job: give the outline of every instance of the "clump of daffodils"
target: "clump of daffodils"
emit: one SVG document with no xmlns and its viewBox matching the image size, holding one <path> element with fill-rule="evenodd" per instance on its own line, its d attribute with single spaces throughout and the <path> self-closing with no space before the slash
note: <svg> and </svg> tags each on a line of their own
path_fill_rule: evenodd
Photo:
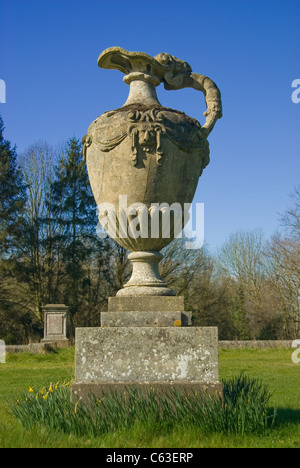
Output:
<svg viewBox="0 0 300 468">
<path fill-rule="evenodd" d="M 47 400 L 49 396 L 58 390 L 59 391 L 62 387 L 64 388 L 68 388 L 72 386 L 73 380 L 70 381 L 66 382 L 66 381 L 62 382 L 50 383 L 49 387 L 43 387 L 43 388 L 36 391 L 35 390 L 33 386 L 28 386 L 28 391 L 29 395 L 25 398 L 25 401 L 30 401 L 33 396 L 32 394 L 36 394 L 34 396 L 37 401 L 41 396 L 43 400 Z M 19 399 L 18 402 L 23 401 Z"/>
<path fill-rule="evenodd" d="M 39 424 L 68 433 L 72 433 L 83 436 L 88 434 L 97 437 L 101 434 L 110 433 L 115 430 L 128 429 L 135 426 L 137 422 L 147 428 L 157 424 L 164 429 L 174 427 L 179 424 L 183 427 L 197 427 L 205 433 L 220 433 L 233 434 L 262 433 L 273 424 L 274 417 L 268 412 L 268 403 L 271 396 L 267 388 L 259 381 L 242 374 L 231 379 L 222 381 L 223 387 L 222 396 L 218 391 L 212 392 L 206 387 L 193 392 L 180 392 L 175 389 L 170 389 L 167 393 L 156 391 L 151 385 L 143 390 L 138 387 L 129 387 L 122 393 L 112 391 L 101 398 L 91 395 L 87 406 L 80 398 L 76 402 L 72 401 L 70 393 L 71 382 L 57 382 L 41 389 L 36 389 L 30 385 L 26 392 L 11 405 L 11 412 L 25 428 L 30 429 Z"/>
</svg>

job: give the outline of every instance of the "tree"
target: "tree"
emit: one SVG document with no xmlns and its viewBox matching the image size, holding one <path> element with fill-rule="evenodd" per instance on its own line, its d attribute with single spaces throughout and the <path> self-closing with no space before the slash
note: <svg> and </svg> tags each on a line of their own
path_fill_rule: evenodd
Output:
<svg viewBox="0 0 300 468">
<path fill-rule="evenodd" d="M 71 331 L 74 327 L 74 319 L 77 314 L 84 315 L 87 298 L 90 292 L 91 280 L 91 265 L 97 263 L 94 256 L 96 246 L 100 250 L 100 241 L 96 236 L 96 208 L 89 181 L 85 163 L 81 155 L 81 144 L 73 137 L 68 143 L 65 152 L 61 157 L 55 172 L 55 180 L 52 185 L 51 202 L 51 217 L 57 221 L 59 227 L 54 238 L 54 248 L 63 265 L 63 272 L 60 276 L 60 284 L 64 287 L 56 291 L 60 299 L 70 306 L 71 318 Z"/>
<path fill-rule="evenodd" d="M 269 271 L 270 281 L 282 313 L 282 332 L 285 338 L 298 338 L 300 331 L 300 306 L 299 302 L 300 282 L 300 186 L 295 188 L 290 197 L 292 201 L 291 205 L 280 217 L 283 232 L 279 232 L 274 235 L 268 245 L 267 253 L 269 261 Z"/>
<path fill-rule="evenodd" d="M 300 306 L 299 302 L 300 282 L 300 186 L 294 189 L 291 195 L 292 205 L 280 216 L 283 232 L 275 234 L 268 243 L 267 254 L 269 262 L 268 265 L 268 271 L 271 285 L 276 296 L 278 305 L 280 307 L 282 318 L 282 326 L 281 332 L 285 338 L 298 338 L 300 331 Z"/>
<path fill-rule="evenodd" d="M 237 321 L 232 313 L 233 303 L 233 291 L 230 285 L 232 283 L 222 276 L 217 274 L 215 259 L 209 253 L 205 246 L 200 249 L 186 249 L 184 237 L 181 239 L 176 239 L 163 250 L 164 258 L 162 261 L 161 272 L 162 276 L 175 291 L 179 295 L 183 295 L 185 299 L 185 309 L 192 312 L 192 320 L 194 326 L 217 326 L 219 330 L 219 339 L 235 339 L 245 337 L 245 330 L 240 330 Z"/>
<path fill-rule="evenodd" d="M 287 339 L 292 338 L 298 338 L 300 330 L 300 313 L 298 296 L 300 288 L 300 244 L 293 239 L 285 238 L 278 233 L 272 237 L 268 245 L 267 253 L 269 261 L 269 280 L 277 299 L 277 306 L 280 310 L 282 317 L 282 331 L 283 337 Z"/>
<path fill-rule="evenodd" d="M 53 235 L 52 230 L 52 225 L 49 221 L 48 210 L 48 202 L 51 197 L 51 185 L 53 181 L 53 169 L 55 158 L 54 150 L 45 142 L 39 142 L 29 147 L 20 157 L 20 163 L 27 188 L 27 200 L 25 208 L 25 218 L 26 222 L 25 239 L 23 243 L 23 260 L 22 264 L 23 280 L 28 286 L 28 295 L 32 297 L 32 306 L 38 319 L 43 322 L 43 314 L 42 307 L 47 296 L 49 270 L 52 263 L 49 258 L 49 249 L 46 248 L 50 243 Z"/>
<path fill-rule="evenodd" d="M 221 275 L 224 275 L 231 284 L 233 312 L 236 321 L 241 335 L 243 326 L 245 329 L 245 337 L 254 338 L 259 334 L 260 329 L 269 318 L 270 314 L 273 316 L 272 306 L 273 302 L 272 294 L 266 273 L 265 242 L 263 232 L 259 229 L 251 231 L 240 231 L 230 235 L 229 239 L 224 243 L 217 256 L 217 264 Z"/>
<path fill-rule="evenodd" d="M 23 227 L 23 219 L 25 199 L 25 185 L 19 165 L 18 167 L 16 148 L 11 148 L 11 143 L 4 139 L 4 124 L 0 115 L 0 254 L 3 259 L 11 254 L 14 254 L 17 248 L 18 240 Z"/>
<path fill-rule="evenodd" d="M 229 239 L 223 245 L 218 254 L 218 262 L 221 269 L 229 276 L 241 284 L 256 305 L 259 306 L 263 286 L 264 270 L 263 265 L 264 237 L 262 231 L 258 229 L 256 230 L 247 232 L 241 231 L 230 235 Z"/>
<path fill-rule="evenodd" d="M 300 241 L 300 185 L 293 190 L 292 194 L 291 192 L 290 198 L 292 202 L 292 206 L 289 207 L 281 216 L 281 225 L 286 229 L 287 235 L 293 239 L 298 242 Z"/>
<path fill-rule="evenodd" d="M 24 235 L 24 218 L 26 198 L 25 186 L 21 171 L 17 161 L 17 157 L 16 148 L 12 148 L 10 142 L 4 139 L 4 126 L 2 118 L 0 116 L 0 331 L 1 337 L 7 341 L 14 339 L 12 332 L 22 340 L 28 336 L 30 326 L 28 322 L 30 314 L 24 303 L 21 307 L 21 299 L 16 292 L 16 286 L 19 282 L 19 273 L 21 246 Z"/>
<path fill-rule="evenodd" d="M 162 278 L 175 290 L 177 295 L 183 295 L 187 298 L 191 293 L 190 285 L 192 285 L 194 279 L 200 272 L 207 271 L 210 267 L 210 262 L 209 257 L 205 248 L 199 249 L 186 249 L 186 237 L 174 239 L 169 245 L 162 250 L 164 256 L 160 264 L 160 270 Z"/>
</svg>

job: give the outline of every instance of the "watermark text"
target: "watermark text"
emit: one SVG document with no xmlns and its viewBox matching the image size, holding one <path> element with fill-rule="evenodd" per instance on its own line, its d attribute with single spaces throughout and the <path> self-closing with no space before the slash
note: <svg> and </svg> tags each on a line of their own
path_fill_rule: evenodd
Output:
<svg viewBox="0 0 300 468">
<path fill-rule="evenodd" d="M 294 79 L 292 83 L 292 88 L 296 88 L 292 93 L 291 98 L 293 103 L 298 104 L 300 101 L 300 79 Z"/>
<path fill-rule="evenodd" d="M 6 84 L 4 80 L 2 79 L 0 79 L 0 103 L 6 103 Z"/>
<path fill-rule="evenodd" d="M 112 203 L 100 203 L 97 208 L 99 223 L 97 227 L 97 234 L 99 238 L 106 238 L 108 235 L 114 239 L 125 239 L 129 238 L 134 239 L 162 239 L 185 238 L 185 245 L 186 249 L 201 249 L 204 243 L 204 203 L 198 203 L 193 207 L 191 203 L 185 203 L 183 204 L 175 202 L 170 205 L 167 203 L 152 203 L 150 207 L 142 203 L 134 203 L 128 206 L 126 195 L 119 195 L 119 204 L 116 208 Z"/>
<path fill-rule="evenodd" d="M 292 348 L 297 348 L 292 354 L 292 362 L 296 364 L 299 364 L 300 362 L 300 339 L 296 340 L 295 339 L 292 343 Z"/>
<path fill-rule="evenodd" d="M 5 342 L 2 340 L 0 340 L 0 364 L 2 364 L 6 362 L 6 351 Z"/>
</svg>

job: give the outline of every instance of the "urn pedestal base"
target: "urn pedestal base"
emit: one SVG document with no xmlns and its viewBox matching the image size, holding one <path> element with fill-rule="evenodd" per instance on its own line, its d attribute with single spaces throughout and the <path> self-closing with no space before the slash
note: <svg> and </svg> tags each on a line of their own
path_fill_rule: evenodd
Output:
<svg viewBox="0 0 300 468">
<path fill-rule="evenodd" d="M 108 301 L 108 312 L 101 312 L 101 327 L 161 327 L 192 326 L 192 313 L 184 310 L 184 298 L 181 296 L 160 296 L 138 297 L 122 296 L 120 297 L 111 297 Z"/>
<path fill-rule="evenodd" d="M 218 332 L 216 327 L 201 327 L 179 326 L 181 319 L 172 323 L 173 318 L 182 317 L 186 314 L 183 308 L 183 298 L 179 297 L 152 298 L 147 302 L 142 298 L 127 297 L 122 298 L 116 297 L 109 300 L 109 311 L 102 316 L 102 323 L 108 324 L 98 328 L 77 328 L 75 340 L 75 381 L 72 387 L 72 398 L 74 402 L 80 398 L 87 402 L 89 393 L 93 393 L 97 397 L 105 393 L 113 391 L 124 391 L 124 387 L 136 386 L 142 389 L 151 386 L 160 391 L 166 391 L 175 388 L 179 391 L 188 392 L 195 392 L 200 391 L 205 387 L 207 391 L 222 393 L 222 388 L 219 379 L 218 356 Z M 159 312 L 152 309 L 159 304 L 164 308 Z M 156 324 L 152 324 L 155 312 L 158 318 Z M 186 315 L 186 324 L 190 325 L 190 317 Z M 129 327 L 130 315 L 134 320 Z M 151 321 L 147 326 L 146 320 Z"/>
<path fill-rule="evenodd" d="M 176 293 L 171 289 L 168 286 L 162 279 L 159 272 L 159 263 L 163 257 L 161 253 L 154 251 L 139 251 L 129 254 L 128 258 L 132 263 L 133 266 L 132 275 L 129 281 L 124 285 L 123 289 L 118 291 L 117 296 L 128 296 L 132 297 L 143 296 L 175 296 Z"/>
</svg>

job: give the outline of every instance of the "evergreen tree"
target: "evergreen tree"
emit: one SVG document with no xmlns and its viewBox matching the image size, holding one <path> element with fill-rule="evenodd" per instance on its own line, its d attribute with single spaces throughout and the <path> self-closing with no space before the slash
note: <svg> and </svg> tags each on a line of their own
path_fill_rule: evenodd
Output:
<svg viewBox="0 0 300 468">
<path fill-rule="evenodd" d="M 4 131 L 4 124 L 0 115 L 0 252 L 1 258 L 7 258 L 14 253 L 20 239 L 20 235 L 22 231 L 25 200 L 25 186 L 20 168 L 17 163 L 17 158 L 16 149 L 11 147 L 11 143 L 7 140 L 5 140 L 3 135 Z"/>
<path fill-rule="evenodd" d="M 19 305 L 20 299 L 14 288 L 18 278 L 19 271 L 20 253 L 24 235 L 24 208 L 26 201 L 26 192 L 21 170 L 18 165 L 16 149 L 11 147 L 11 143 L 4 139 L 4 124 L 0 115 L 0 332 L 1 338 L 7 341 L 14 339 L 12 332 L 17 330 L 20 337 L 26 336 L 28 324 L 23 321 L 24 317 L 20 311 Z"/>
</svg>

